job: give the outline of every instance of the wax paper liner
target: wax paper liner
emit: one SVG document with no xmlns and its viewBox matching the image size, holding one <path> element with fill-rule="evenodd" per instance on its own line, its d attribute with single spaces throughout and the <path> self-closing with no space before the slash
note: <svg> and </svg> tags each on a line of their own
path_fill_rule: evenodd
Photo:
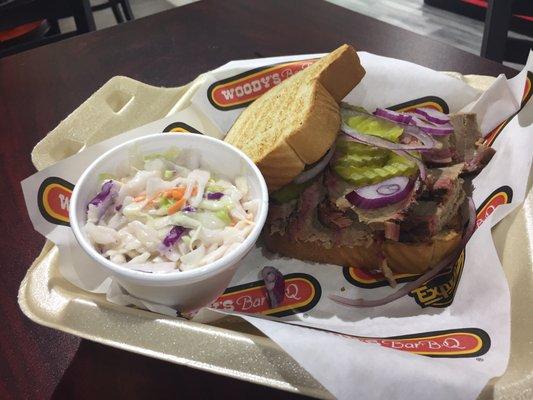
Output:
<svg viewBox="0 0 533 400">
<path fill-rule="evenodd" d="M 246 312 L 243 317 L 273 339 L 336 397 L 403 398 L 430 395 L 437 398 L 474 398 L 490 378 L 505 372 L 509 351 L 509 292 L 489 229 L 523 201 L 527 190 L 527 179 L 531 168 L 533 103 L 529 102 L 533 56 L 518 77 L 508 80 L 500 76 L 490 89 L 483 94 L 456 79 L 410 63 L 365 53 L 359 53 L 368 75 L 344 100 L 372 109 L 378 106 L 401 110 L 424 105 L 448 112 L 463 110 L 476 112 L 486 141 L 498 151 L 486 169 L 475 180 L 474 200 L 478 209 L 478 229 L 454 267 L 396 302 L 371 309 L 353 309 L 337 305 L 327 298 L 327 294 L 334 293 L 349 297 L 379 298 L 390 290 L 381 277 L 365 275 L 359 269 L 320 265 L 276 256 L 266 253 L 260 243 L 247 257 L 226 292 L 210 308 L 196 315 L 197 320 L 216 318 L 218 313 Z M 176 314 L 173 308 L 133 298 L 83 253 L 72 237 L 64 211 L 68 206 L 69 191 L 79 175 L 99 154 L 123 141 L 147 134 L 166 131 L 184 131 L 207 134 L 221 138 L 245 106 L 266 90 L 312 63 L 320 54 L 231 62 L 203 76 L 202 81 L 186 94 L 191 104 L 173 115 L 94 145 L 26 179 L 22 184 L 29 213 L 36 229 L 59 246 L 60 252 L 60 270 L 67 279 L 83 289 L 106 294 L 109 301 L 122 305 L 132 305 L 165 314 Z M 286 275 L 286 298 L 279 308 L 270 310 L 258 272 L 265 265 L 275 266 Z M 413 280 L 414 276 L 397 276 L 399 282 Z"/>
</svg>

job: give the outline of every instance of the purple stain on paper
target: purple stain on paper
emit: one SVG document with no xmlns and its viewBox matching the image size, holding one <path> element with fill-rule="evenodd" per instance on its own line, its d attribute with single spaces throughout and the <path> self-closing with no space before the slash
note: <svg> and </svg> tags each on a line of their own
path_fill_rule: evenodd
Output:
<svg viewBox="0 0 533 400">
<path fill-rule="evenodd" d="M 283 276 L 281 272 L 277 269 L 271 266 L 267 266 L 262 269 L 260 274 L 264 281 L 266 292 L 267 290 L 267 297 L 271 308 L 275 308 L 279 306 L 283 302 L 285 295 L 285 281 Z"/>
</svg>

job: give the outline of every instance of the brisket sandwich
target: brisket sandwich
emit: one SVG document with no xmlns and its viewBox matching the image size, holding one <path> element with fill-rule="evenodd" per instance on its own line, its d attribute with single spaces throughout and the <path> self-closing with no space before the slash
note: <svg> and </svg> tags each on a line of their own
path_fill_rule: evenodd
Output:
<svg viewBox="0 0 533 400">
<path fill-rule="evenodd" d="M 262 234 L 268 250 L 287 256 L 316 262 L 358 267 L 373 272 L 380 272 L 394 285 L 394 273 L 424 274 L 442 268 L 443 262 L 454 262 L 473 229 L 473 213 L 469 196 L 471 190 L 469 178 L 489 162 L 494 150 L 483 145 L 474 113 L 447 115 L 429 108 L 412 109 L 407 112 L 397 112 L 387 109 L 367 110 L 339 102 L 365 75 L 356 54 L 350 46 L 343 46 L 265 94 L 244 111 L 231 129 L 226 140 L 251 156 L 266 177 L 270 192 L 269 216 Z M 335 64 L 342 58 L 342 68 Z"/>
</svg>

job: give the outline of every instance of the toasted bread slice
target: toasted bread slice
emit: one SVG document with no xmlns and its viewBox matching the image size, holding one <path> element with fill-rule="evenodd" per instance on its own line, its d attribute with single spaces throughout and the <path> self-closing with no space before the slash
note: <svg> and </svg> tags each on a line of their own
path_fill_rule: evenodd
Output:
<svg viewBox="0 0 533 400">
<path fill-rule="evenodd" d="M 270 191 L 275 190 L 292 181 L 304 168 L 306 163 L 311 163 L 319 159 L 333 143 L 340 125 L 339 106 L 318 81 L 314 80 L 304 85 L 279 87 L 274 88 L 248 107 L 237 121 L 226 138 L 226 141 L 245 151 L 257 165 L 266 179 Z"/>
<path fill-rule="evenodd" d="M 355 49 L 351 46 L 344 44 L 319 60 L 306 69 L 303 73 L 295 75 L 296 79 L 306 80 L 317 79 L 326 89 L 338 104 L 361 80 L 365 74 L 365 70 L 361 65 Z"/>
<path fill-rule="evenodd" d="M 356 267 L 368 270 L 377 270 L 381 267 L 380 248 L 375 242 L 368 246 L 361 245 L 351 246 L 334 246 L 329 248 L 325 247 L 318 241 L 293 241 L 278 233 L 270 234 L 264 231 L 263 236 L 266 246 L 270 251 L 293 258 L 322 263 L 334 264 L 349 267 Z M 420 274 L 435 266 L 446 257 L 455 251 L 461 240 L 461 233 L 452 230 L 440 233 L 427 242 L 417 243 L 403 243 L 392 241 L 385 241 L 381 248 L 387 260 L 388 267 L 396 274 Z"/>
<path fill-rule="evenodd" d="M 364 76 L 364 70 L 360 64 L 355 50 L 350 46 L 344 45 L 313 64 L 305 70 L 296 74 L 264 94 L 244 110 L 230 130 L 225 140 L 244 151 L 258 166 L 265 177 L 270 191 L 275 190 L 290 182 L 304 169 L 306 164 L 312 164 L 321 158 L 333 144 L 340 125 L 339 102 Z"/>
</svg>

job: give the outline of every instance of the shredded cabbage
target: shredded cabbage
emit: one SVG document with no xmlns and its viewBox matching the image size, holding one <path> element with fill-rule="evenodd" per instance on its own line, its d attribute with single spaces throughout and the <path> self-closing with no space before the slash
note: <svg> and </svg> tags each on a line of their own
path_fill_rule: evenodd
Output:
<svg viewBox="0 0 533 400">
<path fill-rule="evenodd" d="M 93 245 L 104 257 L 123 267 L 148 273 L 166 273 L 179 270 L 185 271 L 209 264 L 221 258 L 239 246 L 250 233 L 260 206 L 259 200 L 252 197 L 246 177 L 238 177 L 233 181 L 201 169 L 201 158 L 197 152 L 182 152 L 174 147 L 164 152 L 144 155 L 134 146 L 130 151 L 127 165 L 118 166 L 116 175 L 102 174 L 99 188 L 95 192 L 95 196 L 87 206 L 87 222 L 83 230 Z"/>
<path fill-rule="evenodd" d="M 198 205 L 198 208 L 213 211 L 217 211 L 227 209 L 232 207 L 232 200 L 229 196 L 225 196 L 218 200 L 209 200 L 205 199 L 201 201 Z"/>
</svg>

